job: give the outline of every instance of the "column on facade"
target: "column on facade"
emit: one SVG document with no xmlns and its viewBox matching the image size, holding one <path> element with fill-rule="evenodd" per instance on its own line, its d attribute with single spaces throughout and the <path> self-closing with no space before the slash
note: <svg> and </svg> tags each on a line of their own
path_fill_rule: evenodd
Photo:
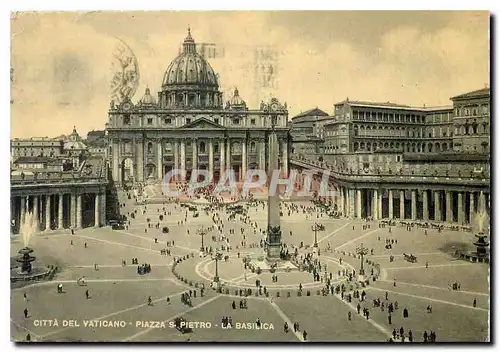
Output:
<svg viewBox="0 0 500 352">
<path fill-rule="evenodd" d="M 100 194 L 98 193 L 95 194 L 94 218 L 95 219 L 94 223 L 94 227 L 99 227 L 100 225 Z"/>
<path fill-rule="evenodd" d="M 70 207 L 70 227 L 76 227 L 76 196 L 75 194 L 71 194 Z"/>
<path fill-rule="evenodd" d="M 192 170 L 193 170 L 197 169 L 198 165 L 197 164 L 197 154 L 198 142 L 196 138 L 192 139 Z"/>
<path fill-rule="evenodd" d="M 82 228 L 82 198 L 81 194 L 79 194 L 77 195 L 76 212 L 76 227 L 78 228 Z"/>
<path fill-rule="evenodd" d="M 390 220 L 392 220 L 394 216 L 393 211 L 393 191 L 391 190 L 389 190 L 388 204 L 388 210 L 389 214 L 388 215 Z"/>
<path fill-rule="evenodd" d="M 284 138 L 282 144 L 282 172 L 286 175 L 284 176 L 288 176 L 288 142 L 286 138 Z"/>
<path fill-rule="evenodd" d="M 232 140 L 228 139 L 227 144 L 227 150 L 226 169 L 231 169 L 231 141 Z"/>
<path fill-rule="evenodd" d="M 57 225 L 58 229 L 63 229 L 64 224 L 63 223 L 63 204 L 64 196 L 63 194 L 59 194 L 58 197 L 58 223 Z"/>
<path fill-rule="evenodd" d="M 222 174 L 226 168 L 226 157 L 225 159 L 226 154 L 226 150 L 225 139 L 223 138 L 221 138 L 219 142 L 219 156 L 220 154 L 219 161 L 219 165 L 220 177 L 222 177 Z"/>
<path fill-rule="evenodd" d="M 39 229 L 40 221 L 39 210 L 38 206 L 39 200 L 38 196 L 34 196 L 32 197 L 33 201 L 33 212 L 35 227 L 36 231 L 40 230 Z"/>
<path fill-rule="evenodd" d="M 372 215 L 374 220 L 375 220 L 379 219 L 378 208 L 378 190 L 376 189 L 373 190 L 372 205 Z"/>
<path fill-rule="evenodd" d="M 247 164 L 248 166 L 247 159 L 247 139 L 245 138 L 242 142 L 242 167 L 241 171 L 240 180 L 243 181 L 246 179 L 247 169 Z"/>
<path fill-rule="evenodd" d="M 473 192 L 468 193 L 470 194 L 469 199 L 470 197 L 469 208 L 469 224 L 474 224 L 475 218 L 475 193 Z"/>
<path fill-rule="evenodd" d="M 424 190 L 422 194 L 423 208 L 423 220 L 429 220 L 428 200 L 428 191 L 426 190 Z"/>
<path fill-rule="evenodd" d="M 411 193 L 411 218 L 413 221 L 417 219 L 417 195 L 416 190 L 412 190 Z"/>
<path fill-rule="evenodd" d="M 378 219 L 382 219 L 383 217 L 383 209 L 382 205 L 383 201 L 383 191 L 381 190 L 379 190 L 378 194 L 377 211 Z"/>
<path fill-rule="evenodd" d="M 213 180 L 214 170 L 214 159 L 213 144 L 213 140 L 210 138 L 208 142 L 209 160 L 209 168 L 210 180 Z"/>
<path fill-rule="evenodd" d="M 405 192 L 406 191 L 402 190 L 400 192 L 400 218 L 402 221 L 405 217 Z"/>
<path fill-rule="evenodd" d="M 180 146 L 180 164 L 179 166 L 180 170 L 186 170 L 186 143 L 185 139 L 181 139 Z"/>
<path fill-rule="evenodd" d="M 259 148 L 258 146 L 259 154 L 259 169 L 262 170 L 266 170 L 267 173 L 267 171 L 265 167 L 265 162 L 266 158 L 265 151 L 265 140 L 263 139 L 259 139 Z"/>
<path fill-rule="evenodd" d="M 20 199 L 20 205 L 21 207 L 19 221 L 19 228 L 20 230 L 20 226 L 24 223 L 25 218 L 26 206 L 26 198 L 25 196 L 21 196 Z"/>
<path fill-rule="evenodd" d="M 45 206 L 45 231 L 49 231 L 50 229 L 51 223 L 50 225 L 51 219 L 51 197 L 50 195 L 46 195 L 45 198 L 46 201 Z"/>
<path fill-rule="evenodd" d="M 163 167 L 162 148 L 162 141 L 160 138 L 157 142 L 157 172 L 158 180 L 163 180 L 164 175 L 163 172 Z"/>
<path fill-rule="evenodd" d="M 464 204 L 463 193 L 461 192 L 457 192 L 457 221 L 461 226 L 464 222 L 465 217 L 464 214 Z"/>
<path fill-rule="evenodd" d="M 179 169 L 179 143 L 178 139 L 175 139 L 174 142 L 174 160 L 173 169 L 175 170 Z M 175 175 L 174 180 L 178 181 L 180 179 L 179 176 L 180 175 Z"/>
<path fill-rule="evenodd" d="M 361 204 L 362 198 L 362 190 L 360 189 L 357 190 L 356 199 L 356 217 L 359 219 L 363 218 L 362 217 L 362 208 Z"/>
<path fill-rule="evenodd" d="M 441 191 L 434 191 L 434 220 L 437 221 L 442 221 L 441 208 Z"/>
<path fill-rule="evenodd" d="M 449 222 L 453 221 L 452 206 L 452 202 L 451 191 L 446 191 L 445 198 L 446 196 L 446 217 L 445 221 Z"/>
<path fill-rule="evenodd" d="M 136 143 L 137 157 L 136 166 L 137 164 L 137 179 L 140 183 L 144 181 L 144 140 L 140 138 L 138 138 Z"/>
<path fill-rule="evenodd" d="M 113 181 L 119 183 L 119 150 L 118 139 L 114 138 L 113 137 L 112 144 L 112 156 L 113 172 L 112 170 Z"/>
</svg>

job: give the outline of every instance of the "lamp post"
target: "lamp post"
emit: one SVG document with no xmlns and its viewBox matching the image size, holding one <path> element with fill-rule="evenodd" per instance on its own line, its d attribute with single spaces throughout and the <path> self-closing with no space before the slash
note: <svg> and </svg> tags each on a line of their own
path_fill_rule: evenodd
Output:
<svg viewBox="0 0 500 352">
<path fill-rule="evenodd" d="M 204 236 L 208 233 L 207 229 L 203 228 L 205 227 L 203 226 L 197 230 L 198 235 L 202 236 L 201 237 L 201 251 L 204 252 Z"/>
<path fill-rule="evenodd" d="M 215 256 L 213 258 L 215 261 L 215 271 L 214 282 L 219 282 L 218 269 L 218 262 L 222 257 L 222 253 L 220 253 L 219 254 L 218 249 L 216 249 Z"/>
<path fill-rule="evenodd" d="M 365 255 L 368 254 L 368 248 L 364 247 L 362 242 L 357 248 L 356 246 L 356 253 L 361 256 L 361 264 L 359 274 L 359 276 L 363 276 L 364 274 L 363 260 Z"/>
<path fill-rule="evenodd" d="M 318 223 L 315 223 L 311 228 L 314 233 L 314 243 L 313 247 L 316 248 L 318 247 L 317 234 L 318 230 L 319 232 L 321 227 Z"/>
</svg>

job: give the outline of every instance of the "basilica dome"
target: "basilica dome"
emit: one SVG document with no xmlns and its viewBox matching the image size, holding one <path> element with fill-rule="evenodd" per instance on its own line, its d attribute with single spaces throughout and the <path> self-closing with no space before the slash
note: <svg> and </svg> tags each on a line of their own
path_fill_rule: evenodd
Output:
<svg viewBox="0 0 500 352">
<path fill-rule="evenodd" d="M 173 85 L 193 85 L 209 87 L 218 87 L 217 77 L 214 71 L 208 62 L 200 55 L 196 51 L 196 45 L 194 39 L 192 38 L 190 30 L 188 30 L 188 34 L 183 43 L 183 52 L 171 62 L 165 73 L 162 84 L 163 89 Z"/>
<path fill-rule="evenodd" d="M 188 33 L 183 43 L 183 50 L 181 54 L 174 59 L 168 67 L 164 75 L 162 82 L 161 91 L 159 94 L 159 104 L 160 108 L 169 109 L 212 109 L 222 107 L 222 93 L 218 91 L 219 87 L 217 77 L 214 71 L 210 65 L 201 55 L 197 53 L 196 44 L 191 35 L 190 29 L 188 29 Z"/>
</svg>

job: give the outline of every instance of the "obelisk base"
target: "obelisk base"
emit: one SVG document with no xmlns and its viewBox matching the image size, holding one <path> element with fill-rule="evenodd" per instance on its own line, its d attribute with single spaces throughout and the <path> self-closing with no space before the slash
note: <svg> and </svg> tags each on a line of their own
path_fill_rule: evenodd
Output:
<svg viewBox="0 0 500 352">
<path fill-rule="evenodd" d="M 275 244 L 270 243 L 266 243 L 267 251 L 267 255 L 266 259 L 269 261 L 276 261 L 280 260 L 281 246 L 279 243 Z"/>
</svg>

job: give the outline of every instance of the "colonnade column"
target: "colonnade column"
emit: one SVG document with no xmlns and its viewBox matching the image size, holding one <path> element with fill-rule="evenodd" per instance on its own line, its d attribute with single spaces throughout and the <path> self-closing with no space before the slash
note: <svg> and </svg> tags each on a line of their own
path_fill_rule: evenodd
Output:
<svg viewBox="0 0 500 352">
<path fill-rule="evenodd" d="M 39 224 L 40 220 L 38 206 L 38 196 L 33 196 L 33 213 L 36 226 L 36 231 L 40 230 L 39 229 Z"/>
<path fill-rule="evenodd" d="M 49 231 L 50 230 L 51 214 L 51 204 L 50 206 L 51 201 L 51 197 L 50 195 L 46 195 L 45 198 L 46 201 L 45 206 L 45 231 Z"/>
<path fill-rule="evenodd" d="M 354 219 L 355 213 L 355 191 L 354 189 L 350 189 L 348 190 L 349 194 L 349 201 L 348 199 L 349 207 L 349 217 L 353 217 Z"/>
<path fill-rule="evenodd" d="M 478 210 L 479 213 L 483 213 L 486 212 L 486 204 L 485 195 L 483 191 L 480 191 L 479 199 Z"/>
<path fill-rule="evenodd" d="M 342 216 L 345 216 L 344 209 L 344 201 L 345 203 L 343 187 L 341 187 L 339 188 L 340 192 L 340 207 L 339 205 L 338 209 Z"/>
<path fill-rule="evenodd" d="M 417 218 L 417 199 L 416 190 L 412 190 L 411 193 L 411 218 L 414 222 Z"/>
<path fill-rule="evenodd" d="M 422 196 L 423 194 L 423 220 L 429 220 L 428 200 L 428 191 L 426 190 L 424 190 Z"/>
<path fill-rule="evenodd" d="M 463 201 L 463 196 L 462 192 L 458 192 L 457 197 L 457 221 L 461 226 L 464 222 Z"/>
<path fill-rule="evenodd" d="M 441 191 L 434 191 L 434 220 L 437 221 L 442 221 L 441 208 Z"/>
<path fill-rule="evenodd" d="M 70 227 L 74 228 L 76 224 L 76 196 L 75 194 L 71 194 L 70 209 Z"/>
<path fill-rule="evenodd" d="M 400 193 L 400 220 L 403 220 L 405 217 L 405 194 L 404 190 L 401 190 Z"/>
<path fill-rule="evenodd" d="M 106 194 L 104 193 L 100 195 L 100 213 L 101 225 L 107 224 L 106 223 Z"/>
<path fill-rule="evenodd" d="M 94 227 L 96 227 L 96 228 L 100 226 L 100 197 L 99 193 L 96 193 L 95 196 L 95 204 L 94 208 L 95 214 L 94 213 L 95 219 Z"/>
<path fill-rule="evenodd" d="M 243 181 L 246 179 L 247 167 L 247 147 L 246 149 L 247 143 L 247 139 L 245 138 L 242 143 L 242 167 L 241 171 L 240 180 Z"/>
<path fill-rule="evenodd" d="M 162 141 L 160 138 L 157 143 L 157 172 L 158 180 L 163 180 L 164 176 L 163 171 L 163 167 L 162 148 Z"/>
<path fill-rule="evenodd" d="M 470 192 L 469 212 L 469 224 L 474 224 L 475 216 L 475 194 L 474 192 Z"/>
<path fill-rule="evenodd" d="M 446 191 L 446 196 L 445 194 L 446 200 L 446 217 L 445 221 L 449 222 L 453 221 L 452 207 L 451 206 L 452 201 L 451 197 L 451 193 L 450 191 Z"/>
<path fill-rule="evenodd" d="M 373 219 L 376 220 L 379 218 L 378 209 L 378 190 L 376 189 L 374 190 L 373 191 L 372 204 L 372 209 Z"/>
<path fill-rule="evenodd" d="M 213 179 L 214 169 L 214 159 L 213 144 L 213 140 L 211 139 L 210 138 L 208 142 L 209 156 L 209 167 L 210 181 L 214 180 Z"/>
<path fill-rule="evenodd" d="M 79 194 L 77 195 L 76 212 L 76 226 L 78 229 L 82 228 L 82 201 L 81 194 Z"/>
<path fill-rule="evenodd" d="M 197 151 L 198 145 L 197 140 L 195 137 L 192 141 L 192 170 L 198 169 L 197 168 Z"/>
<path fill-rule="evenodd" d="M 58 197 L 58 226 L 57 224 L 58 229 L 63 229 L 63 202 L 64 196 L 63 194 L 59 194 Z"/>
<path fill-rule="evenodd" d="M 22 196 L 19 198 L 21 198 L 20 201 L 21 209 L 19 221 L 19 228 L 20 230 L 20 226 L 24 223 L 26 207 L 26 197 Z"/>
<path fill-rule="evenodd" d="M 389 190 L 388 208 L 389 212 L 389 219 L 392 220 L 393 218 L 393 191 L 391 190 Z"/>
<path fill-rule="evenodd" d="M 356 217 L 360 219 L 361 219 L 362 216 L 361 211 L 362 208 L 361 207 L 362 194 L 361 189 L 359 189 L 357 190 L 356 199 Z"/>
<path fill-rule="evenodd" d="M 219 151 L 220 155 L 219 160 L 219 165 L 220 177 L 222 177 L 222 175 L 225 169 L 226 169 L 225 152 L 226 152 L 225 140 L 223 137 L 220 141 L 219 146 Z"/>
</svg>

